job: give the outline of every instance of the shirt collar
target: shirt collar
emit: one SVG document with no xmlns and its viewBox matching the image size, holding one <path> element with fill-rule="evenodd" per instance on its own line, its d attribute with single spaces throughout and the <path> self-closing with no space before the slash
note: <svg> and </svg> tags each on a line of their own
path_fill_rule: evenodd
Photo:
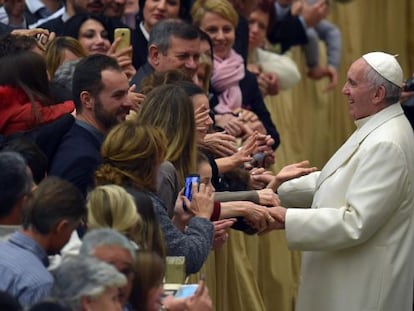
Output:
<svg viewBox="0 0 414 311">
<path fill-rule="evenodd" d="M 139 26 L 143 34 L 147 41 L 149 41 L 149 36 L 150 36 L 148 32 L 147 31 L 144 26 L 143 21 L 139 24 Z"/>
<path fill-rule="evenodd" d="M 61 19 L 64 23 L 68 21 L 69 20 L 71 16 L 68 14 L 66 10 L 65 10 L 62 15 L 61 18 Z"/>
<path fill-rule="evenodd" d="M 75 122 L 77 125 L 83 128 L 92 134 L 98 141 L 102 142 L 104 139 L 104 134 L 90 124 L 81 120 L 77 119 L 76 118 Z"/>
<path fill-rule="evenodd" d="M 275 2 L 275 7 L 277 18 L 277 20 L 282 20 L 290 11 L 291 7 L 290 5 L 286 7 L 282 7 L 278 2 Z"/>
<path fill-rule="evenodd" d="M 40 9 L 45 7 L 45 5 L 39 0 L 26 0 L 25 2 L 28 9 L 31 13 L 35 13 Z"/>
<path fill-rule="evenodd" d="M 31 252 L 32 253 L 41 260 L 41 261 L 46 268 L 49 264 L 49 262 L 47 254 L 45 250 L 34 240 L 20 231 L 17 231 L 10 236 L 9 242 L 21 248 Z"/>
</svg>

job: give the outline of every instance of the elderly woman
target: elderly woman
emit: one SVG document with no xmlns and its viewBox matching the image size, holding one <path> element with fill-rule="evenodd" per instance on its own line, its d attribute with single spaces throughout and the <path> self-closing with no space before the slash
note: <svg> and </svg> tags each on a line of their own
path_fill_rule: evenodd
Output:
<svg viewBox="0 0 414 311">
<path fill-rule="evenodd" d="M 231 122 L 236 125 L 239 121 L 248 124 L 251 129 L 258 130 L 264 134 L 270 134 L 274 140 L 273 148 L 275 149 L 279 144 L 279 135 L 272 121 L 269 113 L 264 103 L 255 75 L 246 70 L 243 58 L 234 51 L 233 47 L 235 40 L 235 31 L 238 21 L 238 14 L 230 3 L 224 0 L 197 0 L 192 7 L 192 15 L 194 24 L 199 27 L 210 36 L 213 43 L 214 61 L 214 66 L 212 78 L 212 89 L 214 96 L 211 103 L 216 113 L 216 124 L 222 127 Z M 244 133 L 235 131 L 234 130 L 233 135 L 239 136 Z"/>
<path fill-rule="evenodd" d="M 52 272 L 55 280 L 51 292 L 51 298 L 54 299 L 74 311 L 121 311 L 122 309 L 119 299 L 119 287 L 125 285 L 127 281 L 124 275 L 119 272 L 112 266 L 106 263 L 90 257 L 75 257 L 66 259 L 56 270 Z"/>
</svg>

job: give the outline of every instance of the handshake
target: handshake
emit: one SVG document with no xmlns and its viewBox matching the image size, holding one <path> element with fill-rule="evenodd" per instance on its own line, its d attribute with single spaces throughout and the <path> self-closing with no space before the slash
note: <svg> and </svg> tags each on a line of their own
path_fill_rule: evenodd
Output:
<svg viewBox="0 0 414 311">
<path fill-rule="evenodd" d="M 270 216 L 269 220 L 267 229 L 261 232 L 261 233 L 265 233 L 271 230 L 278 229 L 285 229 L 285 224 L 286 208 L 285 208 L 281 206 L 274 206 L 276 207 L 272 207 L 268 208 L 268 209 Z M 270 219 L 271 217 L 272 219 L 271 221 Z"/>
<path fill-rule="evenodd" d="M 275 230 L 285 229 L 285 222 L 286 208 L 285 208 L 281 206 L 273 206 L 275 207 L 270 207 L 266 208 L 267 212 L 266 224 L 265 225 L 258 228 L 258 232 L 256 232 L 260 235 L 267 233 L 270 231 Z"/>
</svg>

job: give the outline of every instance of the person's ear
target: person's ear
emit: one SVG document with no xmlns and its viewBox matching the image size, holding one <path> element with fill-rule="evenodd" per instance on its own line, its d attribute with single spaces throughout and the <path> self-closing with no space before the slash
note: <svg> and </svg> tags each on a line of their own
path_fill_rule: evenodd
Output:
<svg viewBox="0 0 414 311">
<path fill-rule="evenodd" d="M 54 228 L 55 233 L 59 235 L 63 234 L 65 232 L 70 229 L 70 222 L 68 220 L 64 219 L 63 219 L 59 221 L 58 222 Z"/>
<path fill-rule="evenodd" d="M 376 105 L 381 104 L 385 99 L 386 95 L 386 91 L 384 86 L 382 85 L 376 89 L 376 90 L 373 96 L 373 103 Z"/>
<path fill-rule="evenodd" d="M 92 311 L 93 309 L 91 305 L 92 303 L 92 298 L 87 296 L 83 296 L 82 298 L 81 296 L 81 304 L 82 310 L 88 311 Z"/>
<path fill-rule="evenodd" d="M 94 99 L 92 95 L 87 91 L 82 91 L 80 94 L 80 100 L 82 104 L 82 106 L 86 109 L 92 109 L 94 104 Z"/>
<path fill-rule="evenodd" d="M 149 46 L 148 53 L 148 58 L 150 62 L 150 63 L 153 67 L 157 67 L 159 64 L 160 60 L 160 56 L 161 52 L 160 51 L 156 45 L 153 44 Z"/>
</svg>

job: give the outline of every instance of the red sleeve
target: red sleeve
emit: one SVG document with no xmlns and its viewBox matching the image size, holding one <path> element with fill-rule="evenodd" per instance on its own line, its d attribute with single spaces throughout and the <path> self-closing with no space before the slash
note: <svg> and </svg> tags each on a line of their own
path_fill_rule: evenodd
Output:
<svg viewBox="0 0 414 311">
<path fill-rule="evenodd" d="M 221 206 L 220 202 L 216 201 L 214 201 L 214 209 L 210 219 L 211 221 L 215 221 L 219 220 L 221 212 Z"/>
<path fill-rule="evenodd" d="M 40 122 L 41 124 L 50 122 L 55 120 L 62 116 L 62 115 L 73 112 L 75 108 L 74 103 L 73 101 L 66 101 L 62 103 L 46 106 L 41 106 L 39 103 L 36 107 L 40 113 L 41 117 L 41 121 Z"/>
</svg>

